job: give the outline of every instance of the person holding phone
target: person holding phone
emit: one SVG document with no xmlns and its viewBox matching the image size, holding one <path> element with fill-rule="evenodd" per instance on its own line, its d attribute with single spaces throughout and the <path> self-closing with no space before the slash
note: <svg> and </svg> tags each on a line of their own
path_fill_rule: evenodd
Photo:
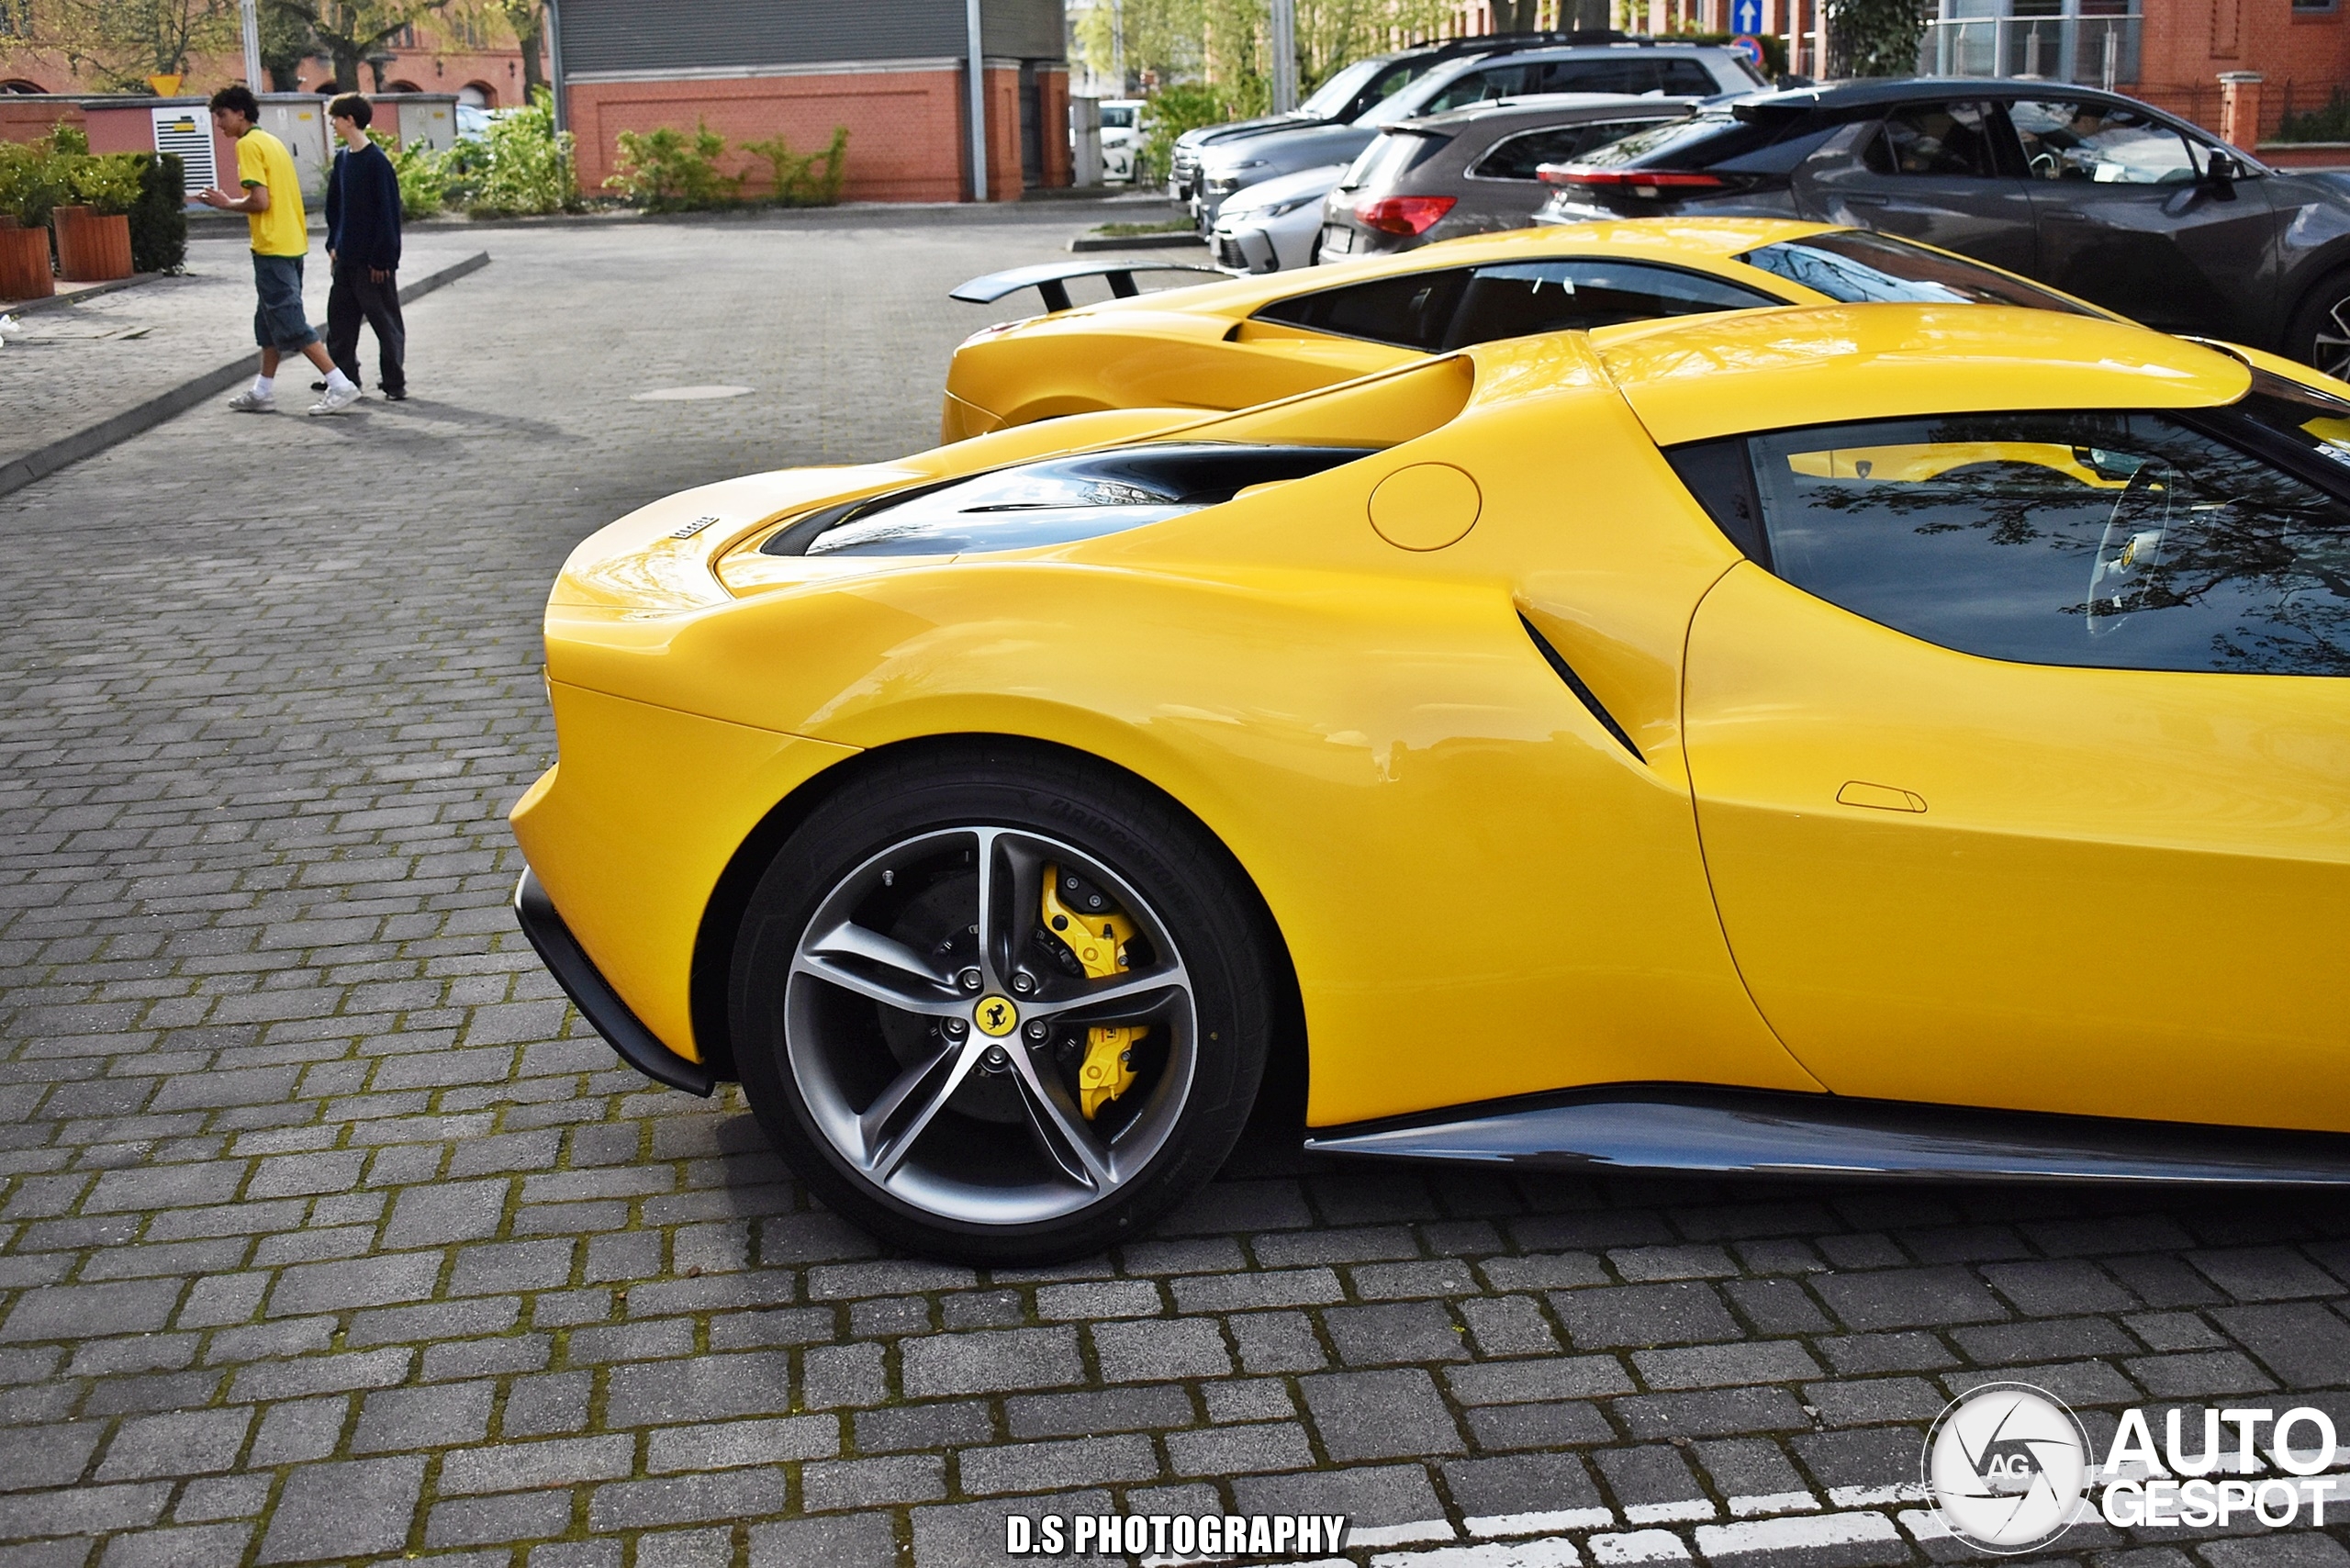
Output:
<svg viewBox="0 0 2350 1568">
<path fill-rule="evenodd" d="M 232 84 L 213 95 L 208 105 L 216 130 L 237 141 L 240 197 L 214 186 L 199 193 L 196 199 L 216 209 L 243 213 L 248 217 L 258 301 L 253 328 L 261 352 L 260 373 L 250 387 L 229 402 L 231 410 L 256 413 L 275 412 L 274 379 L 283 353 L 298 353 L 326 375 L 324 397 L 308 411 L 313 414 L 338 414 L 360 398 L 359 387 L 334 365 L 317 333 L 308 325 L 302 300 L 303 268 L 308 248 L 307 219 L 294 162 L 283 141 L 258 128 L 259 104 L 249 87 Z"/>
</svg>

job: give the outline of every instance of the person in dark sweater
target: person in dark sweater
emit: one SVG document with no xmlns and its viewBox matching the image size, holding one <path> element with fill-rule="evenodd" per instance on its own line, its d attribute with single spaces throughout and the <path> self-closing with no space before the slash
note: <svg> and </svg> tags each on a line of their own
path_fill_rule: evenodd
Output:
<svg viewBox="0 0 2350 1568">
<path fill-rule="evenodd" d="M 365 134 L 372 118 L 372 105 L 359 94 L 336 96 L 327 107 L 331 127 L 344 145 L 335 155 L 326 196 L 327 243 L 331 267 L 326 348 L 335 365 L 354 382 L 358 380 L 357 348 L 362 319 L 375 331 L 379 350 L 379 386 L 385 398 L 395 402 L 406 398 L 405 329 L 399 305 L 397 274 L 401 253 L 400 199 L 397 174 L 389 159 Z"/>
</svg>

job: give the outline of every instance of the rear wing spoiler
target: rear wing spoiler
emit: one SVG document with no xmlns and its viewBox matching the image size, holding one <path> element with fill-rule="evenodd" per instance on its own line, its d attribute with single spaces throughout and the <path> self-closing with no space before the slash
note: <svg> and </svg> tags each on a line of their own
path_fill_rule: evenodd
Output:
<svg viewBox="0 0 2350 1568">
<path fill-rule="evenodd" d="M 1072 307 L 1066 284 L 1073 278 L 1105 276 L 1114 297 L 1131 297 L 1139 292 L 1133 276 L 1138 272 L 1187 272 L 1224 280 L 1229 275 L 1207 266 L 1129 258 L 1108 260 L 1086 260 L 1047 263 L 1011 269 L 970 279 L 949 292 L 950 299 L 986 305 L 1027 287 L 1036 287 L 1047 312 L 1066 311 Z"/>
</svg>

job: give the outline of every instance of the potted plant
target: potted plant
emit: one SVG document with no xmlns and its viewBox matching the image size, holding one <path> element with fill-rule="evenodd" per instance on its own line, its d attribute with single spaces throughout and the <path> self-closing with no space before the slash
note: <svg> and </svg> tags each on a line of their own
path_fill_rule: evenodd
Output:
<svg viewBox="0 0 2350 1568">
<path fill-rule="evenodd" d="M 45 297 L 54 294 L 48 234 L 43 225 L 56 195 L 53 160 L 39 146 L 0 141 L 0 299 L 17 300 Z"/>
<path fill-rule="evenodd" d="M 140 160 L 136 154 L 84 155 L 66 161 L 65 182 L 76 200 L 52 210 L 59 274 L 70 282 L 101 282 L 130 277 L 134 271 L 129 215 L 140 199 Z"/>
</svg>

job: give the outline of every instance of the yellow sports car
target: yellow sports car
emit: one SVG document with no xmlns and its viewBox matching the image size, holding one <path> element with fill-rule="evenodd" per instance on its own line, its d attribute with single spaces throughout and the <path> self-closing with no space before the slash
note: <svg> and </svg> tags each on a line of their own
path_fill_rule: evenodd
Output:
<svg viewBox="0 0 2350 1568">
<path fill-rule="evenodd" d="M 735 1076 L 774 1141 L 828 1204 L 909 1249 L 994 1262 L 1078 1254 L 1131 1234 L 1217 1170 L 1271 1059 L 1304 1063 L 1313 1147 L 1390 1157 L 1730 1170 L 2335 1182 L 2349 1178 L 2350 1057 L 2350 389 L 2271 356 L 2226 353 L 2111 320 L 1991 307 L 1868 306 L 1762 311 L 1500 342 L 1231 415 L 1126 409 L 1023 427 L 878 466 L 759 474 L 679 494 L 615 522 L 577 547 L 550 598 L 544 630 L 560 760 L 517 805 L 522 923 L 588 1019 L 653 1077 L 699 1092 Z"/>
<path fill-rule="evenodd" d="M 1203 270 L 1126 259 L 1075 261 L 991 274 L 959 286 L 952 297 L 985 305 L 1035 287 L 1047 314 L 981 330 L 963 344 L 950 364 L 940 437 L 944 442 L 1069 413 L 1146 406 L 1226 410 L 1311 390 L 1488 341 L 1729 309 L 1876 301 L 2007 304 L 2107 317 L 2110 313 L 1983 263 L 1896 237 L 1809 222 L 1740 218 L 1666 218 L 1576 224 L 1462 238 L 1389 257 L 1147 294 L 1137 292 L 1136 272 Z M 1102 274 L 1120 297 L 1071 309 L 1069 282 Z"/>
</svg>

